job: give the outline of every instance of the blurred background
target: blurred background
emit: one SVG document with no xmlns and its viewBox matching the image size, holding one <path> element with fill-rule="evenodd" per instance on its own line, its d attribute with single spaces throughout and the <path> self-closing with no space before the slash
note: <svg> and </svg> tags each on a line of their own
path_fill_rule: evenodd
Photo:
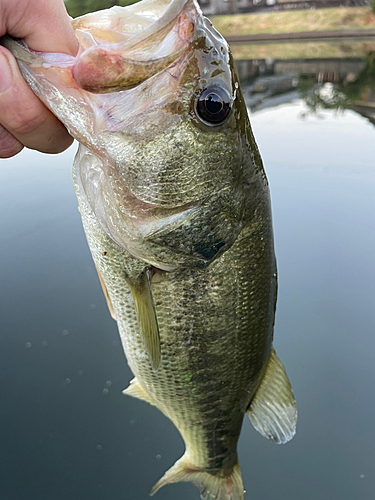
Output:
<svg viewBox="0 0 375 500">
<path fill-rule="evenodd" d="M 212 0 L 201 1 L 202 7 L 231 44 L 254 131 L 270 183 L 279 274 L 279 293 L 274 344 L 291 380 L 300 413 L 297 434 L 287 446 L 275 446 L 255 432 L 246 418 L 238 449 L 248 500 L 372 500 L 375 489 L 375 218 L 375 16 L 371 3 L 349 1 Z M 0 163 L 0 384 L 0 500 L 145 500 L 153 484 L 183 454 L 183 443 L 173 425 L 152 406 L 121 395 L 132 376 L 125 360 L 115 322 L 110 318 L 82 228 L 71 178 L 71 168 L 77 144 L 63 154 L 50 156 L 28 151 Z M 157 492 L 157 498 L 187 500 L 200 498 L 197 489 L 188 484 L 175 484 Z M 72 17 L 113 5 L 117 2 L 93 0 L 67 0 L 66 5 Z"/>
</svg>

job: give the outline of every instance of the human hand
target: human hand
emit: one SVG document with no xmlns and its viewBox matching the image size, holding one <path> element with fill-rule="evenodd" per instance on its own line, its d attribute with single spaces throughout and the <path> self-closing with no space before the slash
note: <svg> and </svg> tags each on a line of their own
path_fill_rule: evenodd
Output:
<svg viewBox="0 0 375 500">
<path fill-rule="evenodd" d="M 59 153 L 69 147 L 73 140 L 63 125 L 44 105 L 34 94 L 28 86 L 21 74 L 14 58 L 8 50 L 0 45 L 0 158 L 8 158 L 17 154 L 25 147 L 38 150 L 45 153 Z M 23 39 L 32 50 L 47 52 L 58 52 L 76 55 L 78 48 L 78 43 L 66 12 L 63 0 L 0 0 L 0 37 L 6 34 Z"/>
</svg>

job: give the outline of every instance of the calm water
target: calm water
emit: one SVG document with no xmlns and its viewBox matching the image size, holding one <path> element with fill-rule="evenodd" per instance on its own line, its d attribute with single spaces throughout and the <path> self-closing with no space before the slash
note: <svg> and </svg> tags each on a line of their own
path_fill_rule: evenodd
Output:
<svg viewBox="0 0 375 500">
<path fill-rule="evenodd" d="M 375 489 L 375 218 L 375 125 L 362 115 L 371 114 L 371 93 L 357 99 L 356 109 L 338 113 L 319 102 L 314 115 L 306 91 L 326 101 L 341 86 L 358 77 L 365 66 L 364 59 L 347 73 L 331 71 L 331 77 L 299 69 L 290 65 L 282 70 L 269 59 L 248 62 L 246 68 L 261 68 L 257 73 L 243 69 L 244 86 L 251 111 L 253 128 L 264 159 L 271 187 L 280 284 L 274 346 L 286 367 L 296 395 L 299 412 L 298 433 L 292 442 L 284 446 L 272 445 L 254 431 L 246 418 L 238 447 L 248 500 L 372 500 Z M 83 233 L 71 179 L 71 168 L 75 147 L 55 158 L 27 151 L 12 160 L 1 160 L 0 171 L 0 375 L 0 500 L 140 500 L 148 498 L 149 489 L 183 453 L 183 444 L 174 426 L 154 408 L 120 394 L 132 377 L 120 344 L 115 322 L 110 318 Z M 200 498 L 192 484 L 176 484 L 163 489 L 156 498 L 188 500 Z M 275 87 L 274 82 L 281 74 L 282 87 Z"/>
</svg>

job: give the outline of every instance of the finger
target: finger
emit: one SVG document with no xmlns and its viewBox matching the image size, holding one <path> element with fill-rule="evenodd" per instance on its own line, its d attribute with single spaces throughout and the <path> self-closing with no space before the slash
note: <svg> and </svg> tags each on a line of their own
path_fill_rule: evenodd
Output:
<svg viewBox="0 0 375 500">
<path fill-rule="evenodd" d="M 33 93 L 23 78 L 13 57 L 4 47 L 0 47 L 0 124 L 22 144 L 31 149 L 35 149 L 47 153 L 60 153 L 70 146 L 73 140 L 63 125 L 43 104 Z"/>
<path fill-rule="evenodd" d="M 6 32 L 14 37 L 24 39 L 30 48 L 36 51 L 49 52 L 62 52 L 75 56 L 78 50 L 78 43 L 65 8 L 63 0 L 13 0 L 6 3 L 4 16 Z"/>
<path fill-rule="evenodd" d="M 13 136 L 3 127 L 0 124 L 0 158 L 9 158 L 16 155 L 22 150 L 24 146 Z"/>
</svg>

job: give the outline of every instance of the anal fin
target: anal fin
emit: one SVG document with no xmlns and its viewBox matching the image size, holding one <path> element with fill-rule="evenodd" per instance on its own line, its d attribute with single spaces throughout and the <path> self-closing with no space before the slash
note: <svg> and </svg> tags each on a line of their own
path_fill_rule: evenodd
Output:
<svg viewBox="0 0 375 500">
<path fill-rule="evenodd" d="M 131 397 L 139 399 L 148 403 L 154 405 L 154 404 L 147 392 L 143 388 L 138 381 L 137 378 L 133 378 L 135 379 L 132 379 L 129 385 L 123 392 L 123 394 Z"/>
<path fill-rule="evenodd" d="M 278 444 L 283 444 L 292 439 L 296 431 L 297 413 L 295 400 L 290 383 L 283 365 L 277 356 L 273 348 L 271 353 L 263 379 L 251 403 L 247 413 L 254 428 L 264 436 Z"/>
<path fill-rule="evenodd" d="M 150 282 L 151 278 L 151 269 L 146 269 L 136 278 L 132 278 L 127 275 L 125 277 L 131 291 L 137 312 L 140 329 L 143 336 L 144 344 L 150 360 L 153 369 L 156 371 L 160 365 L 161 357 L 161 351 L 159 329 L 152 295 Z"/>
</svg>

